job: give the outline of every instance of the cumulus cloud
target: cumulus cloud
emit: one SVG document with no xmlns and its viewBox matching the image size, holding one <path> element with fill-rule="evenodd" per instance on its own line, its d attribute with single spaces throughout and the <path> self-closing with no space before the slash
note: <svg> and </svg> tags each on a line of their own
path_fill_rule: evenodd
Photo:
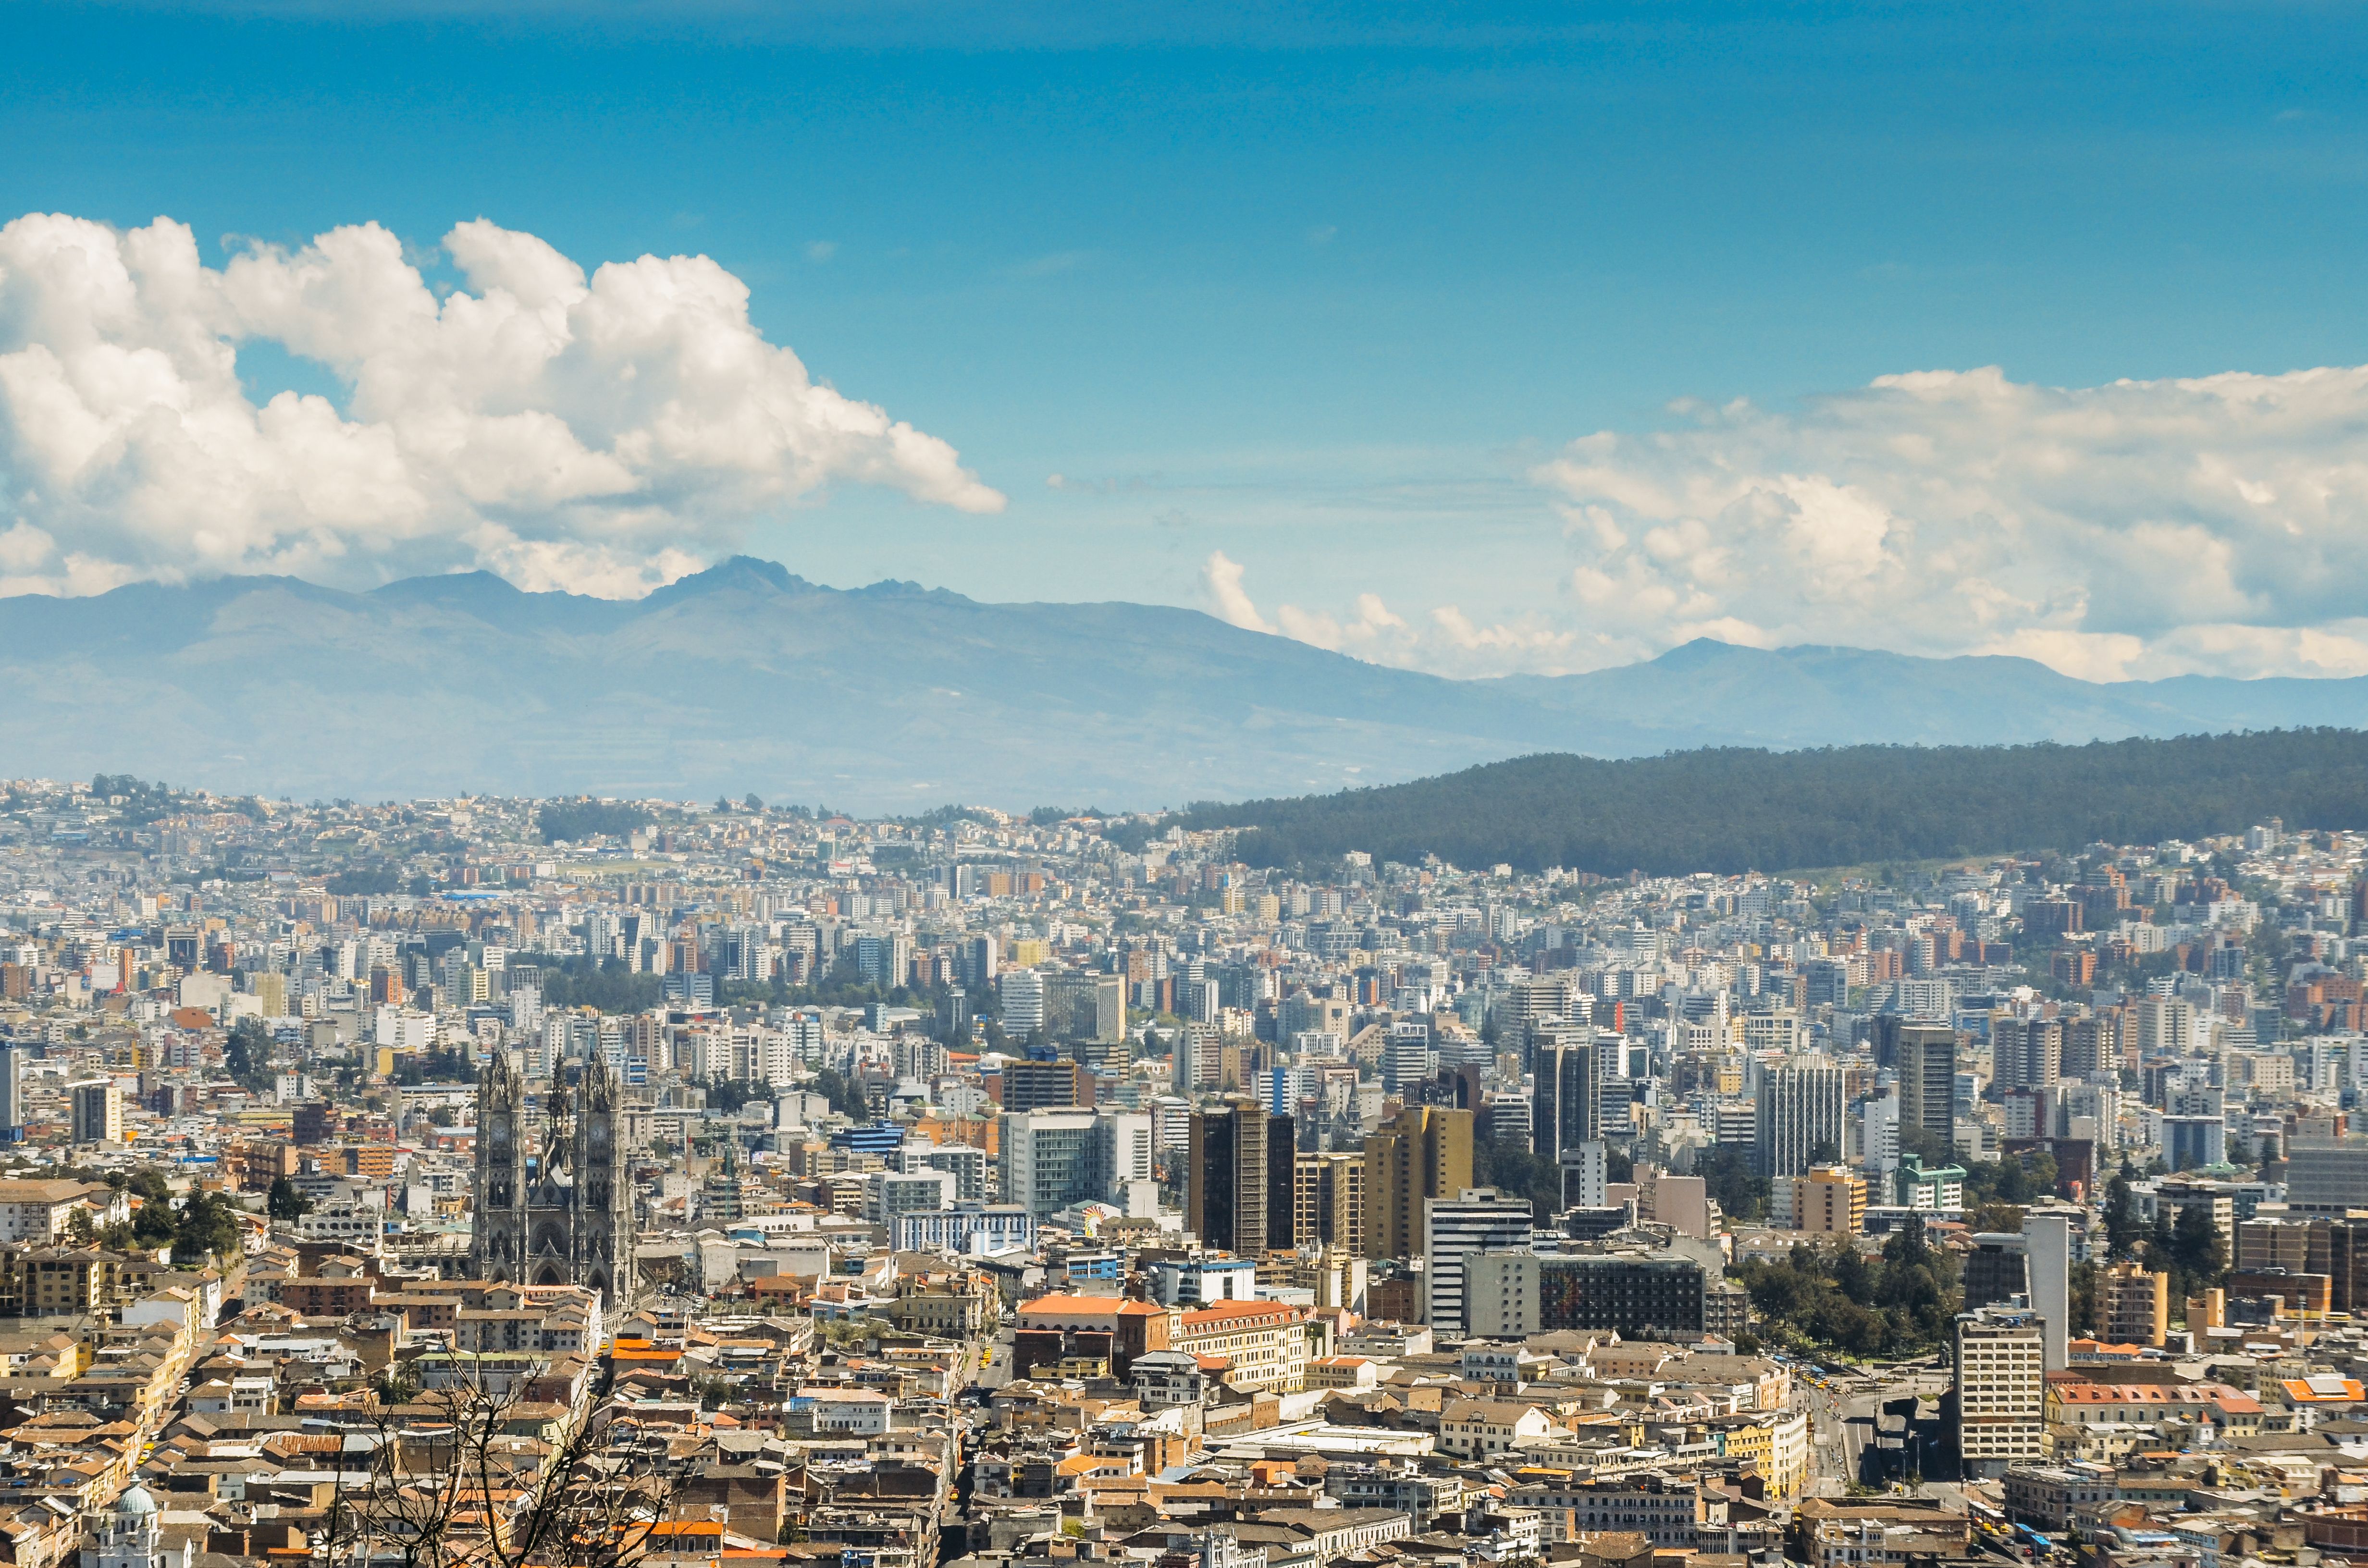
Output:
<svg viewBox="0 0 2368 1568">
<path fill-rule="evenodd" d="M 2368 671 L 2368 627 L 2354 589 L 2368 566 L 2368 367 L 2052 388 L 2016 382 L 1992 369 L 1894 375 L 1784 416 L 1748 404 L 1679 406 L 1683 426 L 1639 436 L 1601 433 L 1576 441 L 1533 474 L 1557 499 L 1577 562 L 1564 581 L 1598 662 L 1647 655 L 1696 635 L 1753 644 L 1840 642 L 1932 654 L 2019 653 L 2089 679 L 2181 673 L 2351 675 Z"/>
<path fill-rule="evenodd" d="M 204 266 L 189 229 L 165 219 L 129 232 L 67 216 L 30 214 L 0 231 L 0 592 L 90 593 L 130 580 L 261 571 L 353 581 L 472 564 L 529 585 L 631 595 L 729 551 L 750 521 L 809 500 L 830 483 L 871 483 L 974 514 L 1003 508 L 947 443 L 813 381 L 793 352 L 766 342 L 748 320 L 746 286 L 708 257 L 649 256 L 585 271 L 541 239 L 480 221 L 457 225 L 442 243 L 463 287 L 439 296 L 388 231 L 373 224 L 331 230 L 300 249 L 248 245 L 220 269 Z M 344 404 L 285 390 L 257 405 L 241 386 L 239 351 L 262 344 L 318 364 L 344 387 Z"/>
<path fill-rule="evenodd" d="M 1201 580 L 1207 601 L 1219 618 L 1245 630 L 1278 635 L 1377 663 L 1457 675 L 1497 674 L 1512 668 L 1561 669 L 1579 639 L 1574 631 L 1546 624 L 1536 617 L 1490 625 L 1477 625 L 1459 608 L 1451 604 L 1431 609 L 1425 624 L 1413 623 L 1389 608 L 1383 598 L 1371 591 L 1356 594 L 1341 614 L 1287 603 L 1278 605 L 1271 622 L 1260 612 L 1247 587 L 1246 567 L 1220 551 L 1212 551 L 1202 564 Z"/>
<path fill-rule="evenodd" d="M 1202 586 L 1216 615 L 1230 624 L 1247 631 L 1269 633 L 1275 630 L 1260 614 L 1244 585 L 1246 567 L 1227 557 L 1222 551 L 1212 551 L 1201 566 Z"/>
</svg>

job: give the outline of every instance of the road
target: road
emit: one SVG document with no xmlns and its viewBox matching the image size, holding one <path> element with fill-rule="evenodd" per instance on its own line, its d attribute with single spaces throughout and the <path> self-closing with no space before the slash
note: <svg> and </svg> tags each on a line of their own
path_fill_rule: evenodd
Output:
<svg viewBox="0 0 2368 1568">
<path fill-rule="evenodd" d="M 1843 1494 L 1850 1483 L 1865 1478 L 1863 1453 L 1875 1436 L 1875 1426 L 1883 1403 L 1913 1394 L 1931 1398 L 1947 1388 L 1947 1375 L 1918 1368 L 1871 1385 L 1860 1377 L 1845 1375 L 1827 1379 L 1827 1387 L 1814 1386 L 1796 1369 L 1794 1405 L 1810 1413 L 1811 1479 L 1804 1493 L 1808 1495 L 1835 1496 Z"/>
</svg>

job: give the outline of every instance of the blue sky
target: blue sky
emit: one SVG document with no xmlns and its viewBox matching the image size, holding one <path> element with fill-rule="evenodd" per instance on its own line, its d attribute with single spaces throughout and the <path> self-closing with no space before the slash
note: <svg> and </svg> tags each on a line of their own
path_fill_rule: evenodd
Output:
<svg viewBox="0 0 2368 1568">
<path fill-rule="evenodd" d="M 1646 654 L 1690 633 L 2032 653 L 2088 674 L 2368 668 L 2368 638 L 2244 568 L 2259 542 L 2192 494 L 2158 495 L 2073 560 L 2024 554 L 2023 534 L 1927 558 L 1966 517 L 1932 516 L 1818 400 L 1899 372 L 1999 366 L 2011 384 L 2065 388 L 2364 362 L 2362 46 L 2356 11 L 2313 6 L 9 6 L 0 62 L 0 215 L 52 210 L 128 228 L 165 214 L 190 225 L 210 267 L 232 235 L 297 248 L 335 224 L 382 223 L 438 278 L 438 242 L 456 222 L 483 216 L 584 263 L 700 252 L 748 284 L 753 322 L 827 382 L 944 441 L 1009 505 L 986 516 L 855 483 L 749 515 L 746 545 L 827 583 L 907 576 L 988 598 L 1128 598 L 1208 604 L 1372 655 L 1459 671 L 1578 667 Z M 1739 467 L 1780 478 L 1809 465 L 1890 515 L 1884 563 L 1828 592 L 1826 544 L 1855 525 L 1777 495 L 1814 562 L 1776 604 L 1730 494 L 1626 506 L 1647 470 L 1665 496 Z M 2108 579 L 2192 546 L 2146 528 L 2197 527 L 2232 551 L 2225 585 L 2127 592 Z M 2303 434 L 2195 437 L 2304 466 L 2348 463 L 2358 426 L 2338 407 Z M 1937 603 L 1975 574 L 2012 606 L 1935 634 L 1883 603 Z M 319 369 L 258 347 L 241 362 L 253 392 L 336 389 Z M 2348 508 L 2272 576 L 2343 571 L 2357 523 Z M 1605 430 L 1629 440 L 1607 465 L 1547 473 L 1569 442 Z M 1774 432 L 1669 409 L 1739 399 L 1782 423 Z M 2008 498 L 2036 531 L 2079 498 L 2023 486 Z M 1653 454 L 1656 431 L 1683 436 L 1685 476 Z M 1238 602 L 1211 585 L 1214 555 L 1240 569 Z M 2029 412 L 1979 428 L 2032 440 Z M 2078 604 L 2024 580 L 2065 577 Z"/>
</svg>

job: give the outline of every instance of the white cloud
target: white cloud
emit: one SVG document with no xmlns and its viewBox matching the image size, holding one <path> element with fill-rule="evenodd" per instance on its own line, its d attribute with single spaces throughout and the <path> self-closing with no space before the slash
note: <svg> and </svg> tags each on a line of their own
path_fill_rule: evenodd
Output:
<svg viewBox="0 0 2368 1568">
<path fill-rule="evenodd" d="M 2024 654 L 2091 679 L 2182 672 L 2342 674 L 2368 671 L 2368 632 L 2353 587 L 2368 571 L 2368 367 L 2055 389 L 2011 381 L 1992 369 L 1894 375 L 1785 417 L 1745 403 L 1679 406 L 1682 426 L 1638 436 L 1598 434 L 1575 442 L 1533 474 L 1563 505 L 1566 540 L 1578 558 L 1564 584 L 1601 663 L 1649 655 L 1695 635 L 1763 644 L 1830 642 L 1935 654 L 1997 652 Z"/>
<path fill-rule="evenodd" d="M 391 233 L 374 224 L 332 230 L 298 251 L 252 245 L 218 270 L 202 265 L 190 230 L 164 219 L 131 232 L 66 216 L 30 214 L 0 229 L 0 592 L 90 592 L 128 580 L 262 571 L 355 581 L 465 564 L 490 567 L 526 585 L 630 595 L 731 550 L 747 523 L 807 500 L 834 481 L 884 484 L 927 502 L 987 514 L 1005 505 L 943 442 L 812 380 L 793 352 L 767 343 L 747 319 L 747 288 L 709 258 L 648 256 L 585 272 L 541 240 L 480 221 L 457 225 L 443 244 L 466 287 L 438 298 Z M 282 391 L 258 407 L 241 388 L 238 350 L 267 343 L 324 367 L 347 390 L 346 404 Z"/>
<path fill-rule="evenodd" d="M 1534 616 L 1493 625 L 1477 625 L 1457 606 L 1432 608 L 1424 626 L 1395 614 L 1376 593 L 1358 593 L 1342 615 L 1286 603 L 1277 607 L 1271 623 L 1261 614 L 1247 589 L 1246 567 L 1217 551 L 1204 561 L 1201 577 L 1209 602 L 1219 618 L 1246 630 L 1280 635 L 1371 662 L 1453 675 L 1494 675 L 1514 668 L 1556 671 L 1571 666 L 1569 655 L 1581 642 L 1577 632 L 1550 625 Z"/>
<path fill-rule="evenodd" d="M 1218 551 L 1212 552 L 1201 566 L 1202 584 L 1216 616 L 1239 629 L 1271 633 L 1275 629 L 1265 620 L 1244 586 L 1245 567 Z"/>
</svg>

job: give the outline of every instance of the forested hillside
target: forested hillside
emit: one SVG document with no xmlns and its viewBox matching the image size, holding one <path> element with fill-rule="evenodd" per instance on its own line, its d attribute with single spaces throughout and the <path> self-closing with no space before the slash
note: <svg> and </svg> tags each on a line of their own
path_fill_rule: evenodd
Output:
<svg viewBox="0 0 2368 1568">
<path fill-rule="evenodd" d="M 1197 806 L 1165 821 L 1190 828 L 1243 827 L 1238 853 L 1252 865 L 1285 866 L 1332 858 L 1350 849 L 1412 863 L 1431 853 L 1464 868 L 1506 861 L 1526 870 L 1555 866 L 1600 873 L 1774 870 L 2042 848 L 2071 849 L 2089 842 L 2145 843 L 2238 831 L 2273 815 L 2294 827 L 2368 827 L 2368 732 L 2317 729 L 2068 745 L 1928 748 L 1868 746 L 1789 752 L 1714 748 L 1615 762 L 1563 755 L 1538 755 L 1405 784 L 1322 796 Z"/>
</svg>

